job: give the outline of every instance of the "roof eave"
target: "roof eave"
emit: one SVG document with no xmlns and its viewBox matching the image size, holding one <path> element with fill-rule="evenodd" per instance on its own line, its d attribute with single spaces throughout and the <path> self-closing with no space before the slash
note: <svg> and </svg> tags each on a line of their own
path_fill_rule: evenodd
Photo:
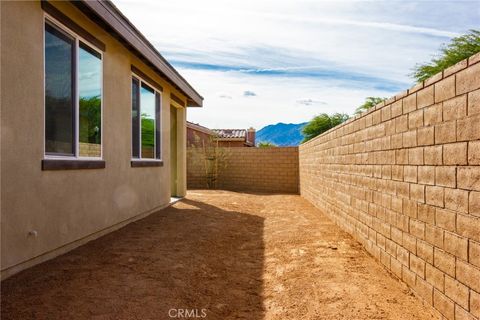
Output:
<svg viewBox="0 0 480 320">
<path fill-rule="evenodd" d="M 207 128 L 188 121 L 186 123 L 187 128 L 189 128 L 193 130 L 202 132 L 209 135 L 214 136 L 215 134 L 214 132 Z"/>
<path fill-rule="evenodd" d="M 153 68 L 184 95 L 187 97 L 187 106 L 196 107 L 203 107 L 203 98 L 174 68 L 154 47 L 140 32 L 120 11 L 110 0 L 100 1 L 82 0 L 80 1 L 72 1 L 73 4 L 88 16 L 94 16 L 93 21 L 98 24 L 107 31 L 114 34 L 128 49 L 132 51 L 143 60 L 148 65 Z"/>
</svg>

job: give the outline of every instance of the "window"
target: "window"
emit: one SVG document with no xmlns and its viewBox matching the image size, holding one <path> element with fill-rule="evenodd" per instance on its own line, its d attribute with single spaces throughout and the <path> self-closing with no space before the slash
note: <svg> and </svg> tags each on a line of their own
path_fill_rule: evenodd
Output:
<svg viewBox="0 0 480 320">
<path fill-rule="evenodd" d="M 132 157 L 136 159 L 153 160 L 161 160 L 160 118 L 161 94 L 152 87 L 139 78 L 135 76 L 132 79 Z"/>
<path fill-rule="evenodd" d="M 102 154 L 101 142 L 102 138 L 102 55 L 87 44 L 77 36 L 47 20 L 45 24 L 45 155 L 50 156 L 57 156 L 80 158 L 100 158 Z"/>
<path fill-rule="evenodd" d="M 45 151 L 47 154 L 70 155 L 74 155 L 74 120 L 75 116 L 74 90 L 75 84 L 74 80 L 75 58 L 75 39 L 61 32 L 49 24 L 45 24 L 45 29 L 45 136 Z"/>
<path fill-rule="evenodd" d="M 79 49 L 78 84 L 79 106 L 79 111 L 78 115 L 79 121 L 79 156 L 84 157 L 101 157 L 101 114 L 102 80 L 102 68 L 101 55 L 84 44 L 80 42 Z"/>
</svg>

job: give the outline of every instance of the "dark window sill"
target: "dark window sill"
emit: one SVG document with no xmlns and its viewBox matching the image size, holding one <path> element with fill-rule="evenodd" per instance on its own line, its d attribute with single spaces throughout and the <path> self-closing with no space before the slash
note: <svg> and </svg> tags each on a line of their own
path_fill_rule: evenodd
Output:
<svg viewBox="0 0 480 320">
<path fill-rule="evenodd" d="M 42 170 L 65 170 L 88 169 L 101 169 L 105 168 L 105 160 L 77 160 L 49 159 L 43 159 L 42 162 Z"/>
<path fill-rule="evenodd" d="M 132 160 L 131 163 L 131 167 L 162 167 L 163 165 L 163 161 L 159 160 Z"/>
</svg>

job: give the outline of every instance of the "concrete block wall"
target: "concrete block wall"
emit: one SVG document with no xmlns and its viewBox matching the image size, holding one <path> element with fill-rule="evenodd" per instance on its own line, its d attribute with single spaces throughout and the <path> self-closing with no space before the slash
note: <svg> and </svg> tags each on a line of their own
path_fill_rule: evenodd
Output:
<svg viewBox="0 0 480 320">
<path fill-rule="evenodd" d="M 231 148 L 222 148 L 226 156 L 226 167 L 219 173 L 217 188 L 222 189 L 238 191 L 266 192 L 283 193 L 298 193 L 299 183 L 298 156 L 298 147 L 256 148 L 245 148 L 233 147 Z M 191 189 L 206 188 L 205 169 L 202 159 L 192 159 L 201 155 L 197 152 L 193 152 L 189 147 L 187 161 L 187 187 Z"/>
<path fill-rule="evenodd" d="M 93 157 L 99 157 L 101 154 L 101 146 L 100 144 L 88 143 L 80 142 L 79 145 L 79 153 L 84 156 Z"/>
<path fill-rule="evenodd" d="M 302 196 L 312 202 L 340 226 L 351 234 L 381 263 L 448 319 L 480 319 L 480 54 L 477 54 L 377 106 L 299 147 L 300 192 Z"/>
</svg>

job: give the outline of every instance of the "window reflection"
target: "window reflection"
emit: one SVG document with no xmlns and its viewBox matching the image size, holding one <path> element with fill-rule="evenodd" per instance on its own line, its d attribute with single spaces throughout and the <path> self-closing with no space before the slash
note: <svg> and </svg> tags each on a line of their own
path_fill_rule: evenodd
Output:
<svg viewBox="0 0 480 320">
<path fill-rule="evenodd" d="M 47 154 L 66 155 L 73 155 L 75 146 L 74 141 L 74 91 L 74 72 L 74 39 L 69 37 L 47 23 L 45 26 L 45 151 Z"/>
<path fill-rule="evenodd" d="M 101 79 L 102 73 L 101 55 L 80 42 L 79 51 L 78 79 L 79 101 L 79 155 L 85 157 L 101 157 L 101 97 L 102 83 Z"/>
<path fill-rule="evenodd" d="M 132 158 L 139 158 L 139 143 L 140 139 L 139 132 L 139 110 L 140 106 L 139 95 L 139 80 L 132 78 Z"/>
<path fill-rule="evenodd" d="M 140 90 L 141 112 L 141 150 L 142 158 L 155 158 L 155 95 L 154 90 L 143 84 L 142 85 Z"/>
</svg>

